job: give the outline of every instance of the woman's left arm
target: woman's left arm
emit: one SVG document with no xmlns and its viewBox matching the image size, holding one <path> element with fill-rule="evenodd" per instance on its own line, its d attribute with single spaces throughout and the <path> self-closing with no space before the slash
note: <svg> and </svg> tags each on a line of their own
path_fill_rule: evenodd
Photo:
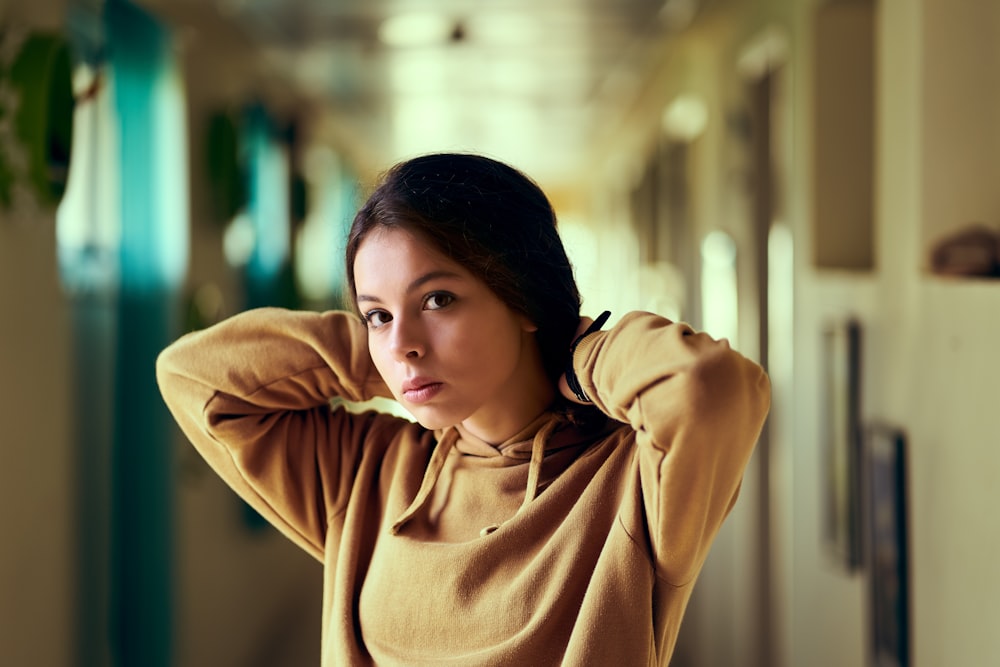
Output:
<svg viewBox="0 0 1000 667">
<path fill-rule="evenodd" d="M 648 313 L 627 313 L 615 327 L 586 336 L 575 349 L 573 364 L 582 389 L 601 410 L 617 420 L 630 424 L 636 433 L 642 491 L 653 555 L 660 577 L 674 585 L 688 584 L 699 571 L 714 537 L 736 500 L 744 472 L 769 410 L 770 386 L 766 372 L 757 364 L 732 349 L 727 342 L 694 331 L 691 327 Z"/>
</svg>

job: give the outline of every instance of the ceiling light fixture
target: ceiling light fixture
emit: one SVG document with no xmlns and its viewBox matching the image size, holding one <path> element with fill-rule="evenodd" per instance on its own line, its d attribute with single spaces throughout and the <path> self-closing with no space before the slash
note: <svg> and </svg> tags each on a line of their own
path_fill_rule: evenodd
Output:
<svg viewBox="0 0 1000 667">
<path fill-rule="evenodd" d="M 704 132 L 708 121 L 708 111 L 706 105 L 699 96 L 692 94 L 682 94 L 675 98 L 664 111 L 662 117 L 662 127 L 667 136 L 675 140 L 689 142 L 694 140 Z"/>
</svg>

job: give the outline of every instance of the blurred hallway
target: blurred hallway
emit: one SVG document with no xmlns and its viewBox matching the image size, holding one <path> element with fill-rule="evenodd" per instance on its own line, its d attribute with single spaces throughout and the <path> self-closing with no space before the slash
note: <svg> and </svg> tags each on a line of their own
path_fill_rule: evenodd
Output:
<svg viewBox="0 0 1000 667">
<path fill-rule="evenodd" d="M 1000 498 L 1000 436 L 997 428 L 1000 316 L 1000 85 L 1000 3 L 971 0 L 653 0 L 466 3 L 376 0 L 0 0 L 0 454 L 0 520 L 7 529 L 0 555 L 0 663 L 36 667 L 110 665 L 235 667 L 319 665 L 321 569 L 237 500 L 183 440 L 159 399 L 152 366 L 157 351 L 182 333 L 261 304 L 320 310 L 342 306 L 344 235 L 373 176 L 404 157 L 435 150 L 479 151 L 509 162 L 536 178 L 553 201 L 589 313 L 650 309 L 707 330 L 766 366 L 773 382 L 773 408 L 735 509 L 717 540 L 688 610 L 672 665 L 679 667 L 811 667 L 989 665 L 999 656 L 1000 524 L 991 515 Z M 879 475 L 886 429 L 905 438 L 902 542 L 878 542 L 894 489 Z"/>
</svg>

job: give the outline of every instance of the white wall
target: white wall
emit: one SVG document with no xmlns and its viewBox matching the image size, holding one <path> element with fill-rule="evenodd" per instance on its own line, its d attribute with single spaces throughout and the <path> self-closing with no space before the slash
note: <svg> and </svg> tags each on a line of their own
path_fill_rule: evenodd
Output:
<svg viewBox="0 0 1000 667">
<path fill-rule="evenodd" d="M 664 82 L 644 99 L 644 119 L 632 117 L 630 134 L 654 133 L 661 107 L 679 85 L 722 90 L 722 96 L 709 96 L 711 123 L 722 122 L 741 93 L 737 73 L 740 54 L 762 34 L 775 31 L 788 39 L 782 67 L 783 97 L 779 102 L 779 206 L 794 238 L 794 343 L 787 358 L 792 375 L 777 377 L 772 415 L 772 564 L 773 665 L 823 667 L 866 664 L 869 640 L 868 579 L 864 572 L 848 574 L 831 563 L 821 542 L 822 497 L 819 420 L 820 332 L 829 319 L 857 314 L 863 325 L 863 420 L 885 421 L 903 428 L 909 436 L 913 661 L 915 665 L 992 664 L 1000 652 L 1000 636 L 995 632 L 1000 570 L 993 565 L 1000 541 L 1000 525 L 991 516 L 1000 496 L 993 482 L 1000 472 L 1000 441 L 996 418 L 1000 356 L 994 346 L 1000 332 L 1000 282 L 945 279 L 926 274 L 928 244 L 967 221 L 1000 222 L 997 193 L 1000 95 L 995 76 L 1000 59 L 1000 8 L 994 3 L 940 0 L 883 0 L 877 3 L 876 76 L 875 269 L 859 272 L 815 269 L 812 265 L 812 23 L 818 0 L 777 0 L 752 3 L 718 3 L 693 29 L 710 40 L 709 54 L 699 53 L 690 36 L 665 48 Z M 746 636 L 747 586 L 740 581 L 745 551 L 753 548 L 754 511 L 741 502 L 719 539 L 698 585 L 677 650 L 682 665 L 746 665 L 754 640 Z M 703 193 L 697 225 L 731 227 L 740 207 L 727 185 L 738 164 L 723 138 L 714 151 L 700 152 L 695 188 Z M 623 187 L 607 172 L 608 188 Z M 623 140 L 624 152 L 636 147 Z"/>
<path fill-rule="evenodd" d="M 1000 545 L 1000 526 L 992 515 L 1000 496 L 995 481 L 1000 470 L 1000 439 L 996 416 L 1000 362 L 995 346 L 1000 328 L 1000 281 L 951 280 L 930 276 L 924 270 L 930 242 L 968 222 L 1000 223 L 1000 202 L 997 198 L 998 93 L 995 81 L 1000 54 L 1000 5 L 971 1 L 925 0 L 917 6 L 897 0 L 886 3 L 885 32 L 889 44 L 902 43 L 898 51 L 887 53 L 886 72 L 890 81 L 897 80 L 890 67 L 907 74 L 899 78 L 899 90 L 885 90 L 886 107 L 882 119 L 886 129 L 905 123 L 884 145 L 894 159 L 882 167 L 887 193 L 883 213 L 886 274 L 880 301 L 888 306 L 875 321 L 884 362 L 879 369 L 873 409 L 908 428 L 911 438 L 912 528 L 915 655 L 919 664 L 991 664 L 1000 653 L 1000 636 L 996 631 L 1000 576 L 994 555 Z M 902 24 L 913 30 L 906 39 L 887 27 Z M 916 168 L 905 161 L 907 153 L 915 158 Z"/>
</svg>

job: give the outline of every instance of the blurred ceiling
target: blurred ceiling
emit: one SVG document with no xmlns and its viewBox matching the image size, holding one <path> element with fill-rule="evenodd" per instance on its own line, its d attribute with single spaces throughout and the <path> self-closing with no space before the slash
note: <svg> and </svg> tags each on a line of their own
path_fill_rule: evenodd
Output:
<svg viewBox="0 0 1000 667">
<path fill-rule="evenodd" d="M 666 40 L 692 20 L 703 0 L 203 0 L 148 0 L 145 4 L 186 24 L 198 39 L 211 43 L 210 24 L 235 27 L 251 46 L 269 72 L 327 105 L 348 133 L 381 166 L 411 154 L 439 150 L 468 150 L 486 153 L 511 162 L 548 184 L 575 178 L 592 162 L 590 151 L 621 118 L 638 94 L 645 72 Z"/>
</svg>

